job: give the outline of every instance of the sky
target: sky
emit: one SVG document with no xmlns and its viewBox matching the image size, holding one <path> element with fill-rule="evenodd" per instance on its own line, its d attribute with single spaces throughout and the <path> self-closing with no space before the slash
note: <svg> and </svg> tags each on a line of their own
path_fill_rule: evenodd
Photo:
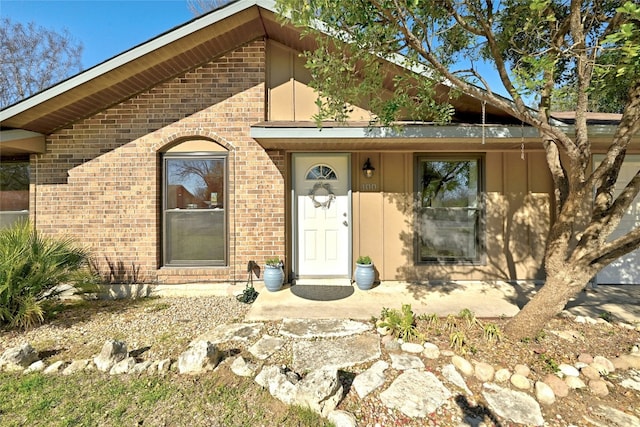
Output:
<svg viewBox="0 0 640 427">
<path fill-rule="evenodd" d="M 84 47 L 81 61 L 83 69 L 87 69 L 193 19 L 194 17 L 187 4 L 187 0 L 80 0 L 0 0 L 0 17 L 10 19 L 14 22 L 28 23 L 33 22 L 48 29 L 62 32 L 65 28 L 74 40 L 82 43 Z"/>
<path fill-rule="evenodd" d="M 81 62 L 84 70 L 92 67 L 191 20 L 195 17 L 189 9 L 187 0 L 4 0 L 0 0 L 0 17 L 9 18 L 14 22 L 26 23 L 33 22 L 50 30 L 61 32 L 66 29 L 74 40 L 82 43 L 83 51 Z M 480 66 L 493 90 L 499 93 L 507 93 L 498 80 L 496 71 L 491 71 L 483 64 L 475 64 Z"/>
</svg>

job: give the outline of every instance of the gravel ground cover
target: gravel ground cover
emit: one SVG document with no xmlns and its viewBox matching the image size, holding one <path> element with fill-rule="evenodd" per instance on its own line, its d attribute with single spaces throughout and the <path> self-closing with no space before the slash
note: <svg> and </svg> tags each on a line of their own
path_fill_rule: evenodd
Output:
<svg viewBox="0 0 640 427">
<path fill-rule="evenodd" d="M 0 329 L 0 352 L 24 342 L 30 342 L 47 364 L 60 360 L 88 358 L 98 353 L 106 339 L 118 339 L 126 342 L 130 351 L 135 351 L 140 359 L 157 360 L 167 358 L 177 359 L 193 339 L 224 323 L 242 322 L 250 306 L 241 303 L 232 297 L 172 298 L 107 301 L 85 301 L 62 305 L 43 325 L 26 331 Z M 593 325 L 576 323 L 572 320 L 560 316 L 551 322 L 540 336 L 528 342 L 488 341 L 482 337 L 482 329 L 466 329 L 466 346 L 462 351 L 469 360 L 486 362 L 496 367 L 525 364 L 531 368 L 533 379 L 540 378 L 553 371 L 554 365 L 574 362 L 579 354 L 587 353 L 595 356 L 614 357 L 628 352 L 640 343 L 640 332 L 605 322 Z M 354 413 L 359 421 L 359 426 L 453 426 L 466 425 L 464 419 L 484 420 L 479 425 L 501 425 L 491 415 L 482 401 L 452 401 L 440 408 L 427 419 L 414 420 L 383 406 L 375 392 L 363 400 L 358 399 L 350 384 L 357 373 L 369 368 L 369 364 L 344 371 L 341 377 L 347 393 L 338 408 Z M 543 409 L 548 426 L 592 425 L 584 422 L 583 414 L 592 414 L 599 405 L 605 405 L 639 415 L 640 393 L 615 386 L 616 380 L 625 373 L 616 373 L 612 378 L 612 392 L 606 397 L 597 397 L 585 391 L 576 391 L 558 401 L 554 406 Z M 450 349 L 450 333 L 443 328 L 444 318 L 440 328 L 425 320 L 418 320 L 417 326 L 427 340 L 442 349 Z M 289 364 L 291 344 L 289 339 L 284 350 L 267 362 L 271 364 Z M 236 354 L 250 355 L 242 345 L 234 344 L 226 349 L 229 361 Z M 277 337 L 281 322 L 267 322 L 262 332 Z M 442 359 L 427 366 L 429 370 L 436 371 L 449 360 Z M 570 331 L 575 336 L 574 340 L 561 339 L 557 331 Z M 502 326 L 507 319 L 481 319 Z M 383 346 L 382 360 L 390 361 L 389 350 Z M 471 379 L 468 385 L 475 393 L 480 385 Z"/>
</svg>

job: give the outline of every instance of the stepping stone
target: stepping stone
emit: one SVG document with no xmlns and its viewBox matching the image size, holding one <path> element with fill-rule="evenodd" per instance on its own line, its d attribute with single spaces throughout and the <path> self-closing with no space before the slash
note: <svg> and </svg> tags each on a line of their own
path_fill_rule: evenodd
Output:
<svg viewBox="0 0 640 427">
<path fill-rule="evenodd" d="M 363 333 L 372 329 L 371 324 L 345 319 L 283 319 L 280 331 L 280 335 L 300 339 L 324 338 L 335 337 L 344 337 Z"/>
<path fill-rule="evenodd" d="M 190 346 L 199 341 L 207 341 L 211 343 L 216 344 L 232 341 L 248 342 L 257 338 L 261 332 L 263 325 L 260 323 L 234 323 L 232 324 L 223 324 L 218 326 L 211 331 L 203 334 L 192 341 Z"/>
<path fill-rule="evenodd" d="M 539 426 L 544 424 L 544 419 L 541 412 L 540 406 L 533 397 L 526 393 L 501 387 L 495 384 L 489 383 L 485 383 L 482 393 L 491 410 L 501 417 L 516 423 Z"/>
<path fill-rule="evenodd" d="M 249 352 L 254 355 L 257 359 L 262 360 L 266 359 L 276 352 L 283 348 L 284 344 L 284 340 L 280 338 L 273 337 L 269 335 L 265 335 L 257 341 L 254 345 L 249 348 Z"/>
<path fill-rule="evenodd" d="M 404 372 L 397 377 L 388 389 L 384 391 L 380 394 L 380 398 L 383 404 L 389 408 L 397 409 L 408 417 L 417 418 L 423 418 L 445 404 L 452 394 L 433 373 L 413 370 L 409 370 Z"/>
<path fill-rule="evenodd" d="M 451 383 L 461 389 L 465 391 L 468 395 L 473 395 L 472 391 L 468 387 L 463 377 L 457 370 L 453 364 L 449 364 L 445 366 L 441 369 L 442 375 Z"/>
<path fill-rule="evenodd" d="M 373 391 L 384 384 L 386 378 L 385 377 L 384 372 L 389 366 L 387 362 L 380 360 L 375 363 L 367 370 L 356 376 L 353 381 L 352 385 L 361 399 L 365 397 Z"/>
<path fill-rule="evenodd" d="M 375 360 L 380 358 L 381 354 L 379 337 L 375 334 L 364 334 L 353 336 L 327 340 L 299 341 L 293 342 L 293 360 L 292 369 L 299 373 L 311 371 L 327 366 L 332 366 L 338 368 L 344 368 L 356 365 L 362 363 Z"/>
<path fill-rule="evenodd" d="M 391 353 L 390 356 L 392 363 L 392 368 L 398 370 L 419 369 L 423 369 L 425 366 L 421 359 L 416 356 L 408 354 L 399 354 Z"/>
</svg>

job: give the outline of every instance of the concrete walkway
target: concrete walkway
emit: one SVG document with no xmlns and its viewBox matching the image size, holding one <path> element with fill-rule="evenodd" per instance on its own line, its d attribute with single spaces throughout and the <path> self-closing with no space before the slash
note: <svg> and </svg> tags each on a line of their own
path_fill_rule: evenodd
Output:
<svg viewBox="0 0 640 427">
<path fill-rule="evenodd" d="M 463 309 L 469 309 L 478 317 L 484 318 L 505 316 L 510 317 L 516 314 L 535 292 L 537 287 L 531 284 L 509 284 L 504 282 L 492 284 L 477 282 L 415 285 L 403 282 L 385 282 L 368 291 L 362 291 L 356 288 L 352 295 L 344 299 L 333 301 L 313 301 L 300 298 L 292 293 L 288 284 L 278 292 L 268 292 L 260 281 L 253 284 L 259 295 L 246 316 L 246 321 L 259 321 L 280 320 L 284 318 L 335 318 L 368 320 L 373 316 L 378 317 L 383 307 L 399 309 L 404 304 L 410 304 L 415 314 L 426 314 L 435 313 L 442 316 L 457 314 Z M 615 318 L 631 323 L 640 322 L 640 286 L 608 285 L 585 291 L 567 305 L 567 309 L 575 315 L 583 315 L 597 318 L 602 312 L 610 312 Z"/>
</svg>

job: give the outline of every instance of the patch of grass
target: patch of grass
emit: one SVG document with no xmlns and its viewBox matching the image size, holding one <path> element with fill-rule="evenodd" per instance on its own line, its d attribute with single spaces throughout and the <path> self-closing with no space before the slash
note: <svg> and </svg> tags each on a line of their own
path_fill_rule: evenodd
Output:
<svg viewBox="0 0 640 427">
<path fill-rule="evenodd" d="M 171 374 L 164 377 L 139 376 L 109 376 L 94 372 L 65 376 L 59 375 L 0 373 L 0 418 L 3 426 L 106 426 L 139 425 L 239 426 L 274 425 L 289 427 L 332 426 L 326 420 L 308 409 L 288 406 L 278 401 L 250 379 L 237 377 L 223 368 L 215 372 L 194 376 L 177 375 Z"/>
</svg>

